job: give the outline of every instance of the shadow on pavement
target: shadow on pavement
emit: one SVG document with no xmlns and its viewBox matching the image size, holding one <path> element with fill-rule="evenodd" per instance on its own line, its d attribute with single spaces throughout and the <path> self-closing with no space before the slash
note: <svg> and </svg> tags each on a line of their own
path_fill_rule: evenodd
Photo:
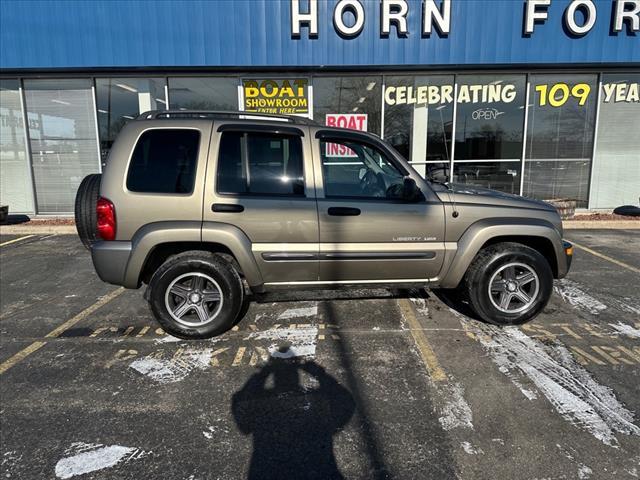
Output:
<svg viewBox="0 0 640 480">
<path fill-rule="evenodd" d="M 456 292 L 452 290 L 442 289 L 433 289 L 431 292 L 449 308 L 471 319 L 477 320 L 486 323 L 481 319 L 478 316 L 466 302 L 461 300 Z"/>
<path fill-rule="evenodd" d="M 355 406 L 354 399 L 346 388 L 341 385 L 319 365 L 312 361 L 304 362 L 272 358 L 268 363 L 250 377 L 241 390 L 234 394 L 232 400 L 232 410 L 235 421 L 240 431 L 253 437 L 253 451 L 248 474 L 248 479 L 280 479 L 284 478 L 307 479 L 344 479 L 338 468 L 333 449 L 333 436 L 348 423 L 354 412 Z M 303 375 L 310 379 L 304 385 L 302 381 Z"/>
</svg>

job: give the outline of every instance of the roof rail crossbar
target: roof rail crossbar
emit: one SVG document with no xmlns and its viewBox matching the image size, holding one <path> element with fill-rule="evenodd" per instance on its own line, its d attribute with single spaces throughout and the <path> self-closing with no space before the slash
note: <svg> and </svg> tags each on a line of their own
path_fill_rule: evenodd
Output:
<svg viewBox="0 0 640 480">
<path fill-rule="evenodd" d="M 135 120 L 166 119 L 177 118 L 181 117 L 194 118 L 239 117 L 243 116 L 250 117 L 258 117 L 258 119 L 285 121 L 292 123 L 296 123 L 310 125 L 317 125 L 316 122 L 305 117 L 290 115 L 282 115 L 254 112 L 236 111 L 214 110 L 154 110 L 140 114 Z"/>
</svg>

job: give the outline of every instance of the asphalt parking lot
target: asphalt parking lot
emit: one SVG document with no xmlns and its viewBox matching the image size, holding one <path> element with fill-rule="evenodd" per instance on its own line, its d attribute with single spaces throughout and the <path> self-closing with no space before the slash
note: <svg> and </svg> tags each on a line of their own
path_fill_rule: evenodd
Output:
<svg viewBox="0 0 640 480">
<path fill-rule="evenodd" d="M 543 315 L 521 327 L 499 328 L 483 324 L 450 307 L 448 300 L 431 291 L 349 290 L 323 292 L 284 292 L 251 304 L 246 316 L 232 331 L 209 341 L 183 342 L 164 334 L 153 321 L 140 291 L 126 291 L 100 282 L 83 247 L 75 236 L 0 236 L 0 375 L 1 469 L 3 478 L 153 479 L 333 478 L 488 479 L 619 479 L 640 477 L 640 240 L 637 230 L 571 230 L 565 236 L 579 245 L 569 277 L 556 283 L 554 295 Z"/>
</svg>

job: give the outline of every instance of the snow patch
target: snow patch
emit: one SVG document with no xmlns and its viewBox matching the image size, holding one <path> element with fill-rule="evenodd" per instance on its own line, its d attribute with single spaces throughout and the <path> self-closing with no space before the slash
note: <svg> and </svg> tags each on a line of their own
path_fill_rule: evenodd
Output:
<svg viewBox="0 0 640 480">
<path fill-rule="evenodd" d="M 581 480 L 585 480 L 590 478 L 593 473 L 592 469 L 589 467 L 585 465 L 580 465 L 579 469 L 578 470 L 578 478 Z"/>
<path fill-rule="evenodd" d="M 474 333 L 503 373 L 513 380 L 516 374 L 524 374 L 544 395 L 563 418 L 575 425 L 586 430 L 605 444 L 618 447 L 614 432 L 630 435 L 640 435 L 640 428 L 634 424 L 634 415 L 620 403 L 611 389 L 598 383 L 583 367 L 579 365 L 564 345 L 558 343 L 547 346 L 525 334 L 517 328 L 513 327 L 500 328 L 466 320 L 461 320 L 466 330 Z"/>
<path fill-rule="evenodd" d="M 607 309 L 607 306 L 598 300 L 584 292 L 577 283 L 566 279 L 561 279 L 555 283 L 554 288 L 557 294 L 559 294 L 564 301 L 579 309 L 585 310 L 594 315 L 597 315 L 601 312 Z"/>
<path fill-rule="evenodd" d="M 426 300 L 427 299 L 420 297 L 417 292 L 415 295 L 413 295 L 409 298 L 412 303 L 416 306 L 416 310 L 423 315 L 427 316 L 429 315 L 429 311 Z"/>
<path fill-rule="evenodd" d="M 461 443 L 461 445 L 464 450 L 467 454 L 472 455 L 484 454 L 483 450 L 480 448 L 475 447 L 468 442 L 466 441 Z"/>
<path fill-rule="evenodd" d="M 79 442 L 74 444 L 65 452 L 67 456 L 58 461 L 55 467 L 55 473 L 57 478 L 66 479 L 76 476 L 112 467 L 120 463 L 125 463 L 135 459 L 138 459 L 150 453 L 133 447 L 128 447 L 116 445 L 106 446 L 99 444 L 88 444 Z"/>
<path fill-rule="evenodd" d="M 159 344 L 170 343 L 172 343 L 181 342 L 185 340 L 175 337 L 169 334 L 166 334 L 161 338 L 154 341 Z"/>
<path fill-rule="evenodd" d="M 9 478 L 12 476 L 14 468 L 22 461 L 23 455 L 18 453 L 17 451 L 9 451 L 4 453 L 0 462 L 0 469 L 4 474 L 5 478 Z"/>
<path fill-rule="evenodd" d="M 317 315 L 318 308 L 317 305 L 312 305 L 314 306 L 297 308 L 288 309 L 278 316 L 278 320 L 286 320 L 294 318 L 312 317 Z"/>
<path fill-rule="evenodd" d="M 317 342 L 318 327 L 313 325 L 299 325 L 294 328 L 273 328 L 260 332 L 252 333 L 244 339 L 267 340 L 273 342 L 269 345 L 268 350 L 271 356 L 276 358 L 315 357 Z"/>
<path fill-rule="evenodd" d="M 443 415 L 439 417 L 439 421 L 444 430 L 449 430 L 460 427 L 473 429 L 472 418 L 472 412 L 470 406 L 464 398 L 464 388 L 458 383 L 443 385 L 437 387 L 445 399 L 445 404 L 442 410 Z"/>
<path fill-rule="evenodd" d="M 609 325 L 615 329 L 618 333 L 632 338 L 636 338 L 636 339 L 640 338 L 640 329 L 635 328 L 629 325 L 625 324 L 619 321 L 616 325 L 611 323 Z"/>
<path fill-rule="evenodd" d="M 208 367 L 212 353 L 212 348 L 207 348 L 203 349 L 187 349 L 177 352 L 171 359 L 163 358 L 163 352 L 152 354 L 134 361 L 129 366 L 131 368 L 157 382 L 163 384 L 170 383 L 174 383 L 182 380 L 194 370 L 204 370 Z"/>
</svg>

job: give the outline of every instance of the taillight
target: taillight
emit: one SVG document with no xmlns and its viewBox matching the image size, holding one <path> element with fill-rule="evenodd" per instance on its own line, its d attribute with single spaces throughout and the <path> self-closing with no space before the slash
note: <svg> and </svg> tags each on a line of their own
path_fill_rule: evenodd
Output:
<svg viewBox="0 0 640 480">
<path fill-rule="evenodd" d="M 112 202 L 105 198 L 99 196 L 96 207 L 97 215 L 97 236 L 103 240 L 111 241 L 115 239 L 116 235 L 116 221 L 115 208 Z"/>
</svg>

